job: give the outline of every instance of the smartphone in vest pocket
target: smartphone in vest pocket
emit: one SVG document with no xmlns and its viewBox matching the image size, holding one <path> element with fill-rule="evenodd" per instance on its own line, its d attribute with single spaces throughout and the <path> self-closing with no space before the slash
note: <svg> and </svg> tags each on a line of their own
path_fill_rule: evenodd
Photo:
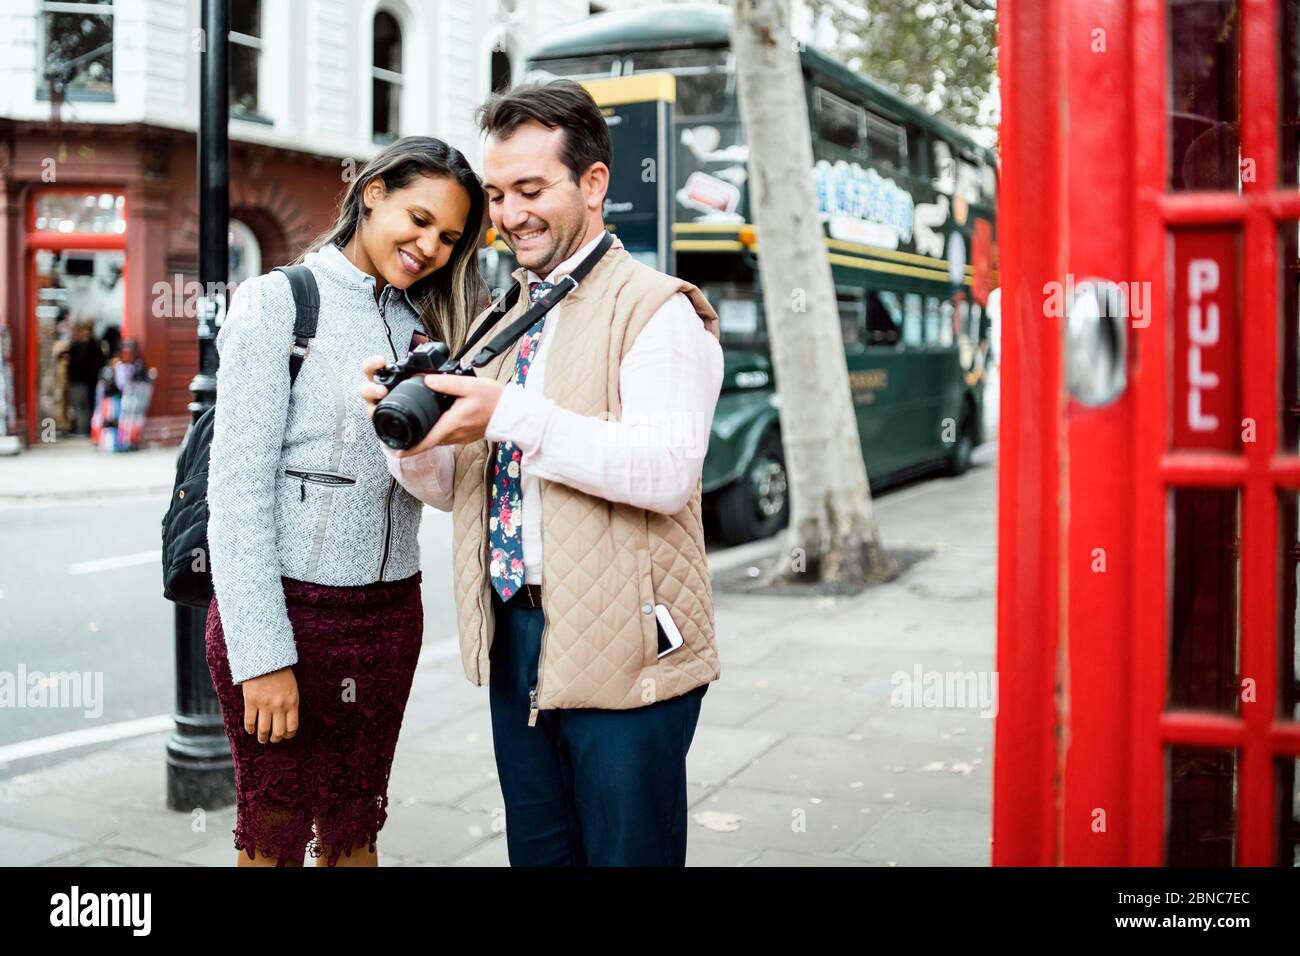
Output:
<svg viewBox="0 0 1300 956">
<path fill-rule="evenodd" d="M 662 604 L 655 604 L 655 610 L 658 634 L 658 657 L 661 658 L 683 645 L 683 637 L 673 621 L 667 607 Z"/>
</svg>

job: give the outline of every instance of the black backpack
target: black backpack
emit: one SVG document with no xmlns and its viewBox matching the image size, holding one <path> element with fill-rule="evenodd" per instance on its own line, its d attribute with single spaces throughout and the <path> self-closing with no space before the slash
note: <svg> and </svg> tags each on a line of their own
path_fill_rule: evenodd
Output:
<svg viewBox="0 0 1300 956">
<path fill-rule="evenodd" d="M 189 428 L 179 451 L 175 483 L 169 507 L 162 520 L 162 557 L 164 597 L 180 605 L 207 610 L 210 604 L 213 592 L 207 536 L 208 513 L 207 490 L 210 450 L 215 418 L 215 405 L 205 411 Z M 312 273 L 306 266 L 278 267 L 290 280 L 296 311 L 293 348 L 289 360 L 291 389 L 301 367 L 310 340 L 315 336 L 319 312 L 318 290 Z"/>
</svg>

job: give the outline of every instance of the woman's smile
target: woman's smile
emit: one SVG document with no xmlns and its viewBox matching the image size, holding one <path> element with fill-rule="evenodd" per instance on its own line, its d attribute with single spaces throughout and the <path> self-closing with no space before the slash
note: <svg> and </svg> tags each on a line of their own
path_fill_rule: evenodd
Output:
<svg viewBox="0 0 1300 956">
<path fill-rule="evenodd" d="M 428 261 L 402 248 L 397 248 L 398 259 L 404 271 L 412 277 L 417 277 L 427 269 L 429 265 Z"/>
</svg>

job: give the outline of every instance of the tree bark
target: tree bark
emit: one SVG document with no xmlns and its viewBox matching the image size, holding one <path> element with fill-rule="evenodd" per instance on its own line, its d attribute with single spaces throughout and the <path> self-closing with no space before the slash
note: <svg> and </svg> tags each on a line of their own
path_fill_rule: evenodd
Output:
<svg viewBox="0 0 1300 956">
<path fill-rule="evenodd" d="M 883 551 L 875 518 L 849 383 L 834 287 L 812 174 L 814 164 L 803 77 L 790 23 L 791 0 L 731 0 L 739 102 L 748 145 L 749 197 L 760 250 L 760 276 L 777 389 L 782 438 L 791 497 L 789 545 L 767 578 L 768 582 L 797 581 L 848 585 L 865 584 L 892 576 L 896 565 Z"/>
</svg>

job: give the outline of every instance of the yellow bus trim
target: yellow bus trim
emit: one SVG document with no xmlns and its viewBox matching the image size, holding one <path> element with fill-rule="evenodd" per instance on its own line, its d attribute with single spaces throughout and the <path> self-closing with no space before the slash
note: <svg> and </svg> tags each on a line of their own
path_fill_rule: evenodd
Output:
<svg viewBox="0 0 1300 956">
<path fill-rule="evenodd" d="M 608 107 L 640 102 L 661 101 L 676 103 L 676 77 L 670 73 L 651 73 L 633 76 L 584 81 L 581 85 L 585 87 L 599 106 Z"/>
<path fill-rule="evenodd" d="M 888 262 L 875 262 L 831 253 L 827 256 L 831 263 L 854 268 L 900 275 L 908 276 L 951 284 L 947 273 L 934 270 L 923 269 L 911 266 Z"/>
<path fill-rule="evenodd" d="M 743 243 L 735 240 L 673 240 L 673 249 L 680 251 L 699 252 L 716 251 L 742 251 L 745 247 Z"/>
</svg>

